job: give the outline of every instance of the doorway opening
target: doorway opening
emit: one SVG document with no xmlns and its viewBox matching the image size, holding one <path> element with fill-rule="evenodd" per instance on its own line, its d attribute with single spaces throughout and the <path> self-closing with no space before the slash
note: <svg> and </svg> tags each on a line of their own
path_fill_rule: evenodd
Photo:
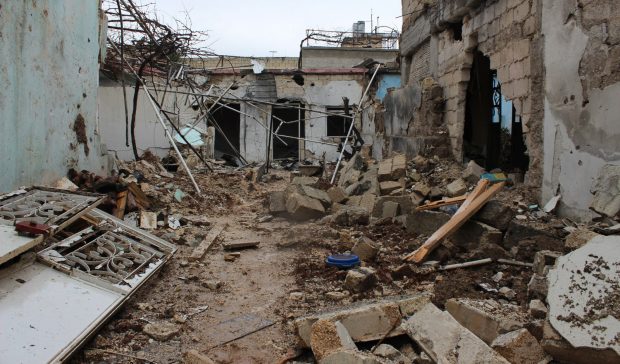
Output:
<svg viewBox="0 0 620 364">
<path fill-rule="evenodd" d="M 273 152 L 273 159 L 289 159 L 300 160 L 300 149 L 303 148 L 303 141 L 297 138 L 305 138 L 305 110 L 302 111 L 303 105 L 295 103 L 295 107 L 281 106 L 274 106 L 272 110 L 271 126 L 273 132 L 279 136 L 272 136 Z"/>
<path fill-rule="evenodd" d="M 234 110 L 224 107 L 219 106 L 212 113 L 213 118 L 214 118 L 223 132 L 224 136 L 219 132 L 216 131 L 215 136 L 215 141 L 214 146 L 216 158 L 220 158 L 224 154 L 235 156 L 238 154 L 237 153 L 226 140 L 227 138 L 238 152 L 240 145 L 240 104 L 235 103 L 226 105 Z"/>
<path fill-rule="evenodd" d="M 464 154 L 465 161 L 472 160 L 489 170 L 499 168 L 506 172 L 518 172 L 525 173 L 529 165 L 529 159 L 523 137 L 522 122 L 511 101 L 505 99 L 501 92 L 501 84 L 497 77 L 497 71 L 490 69 L 490 59 L 477 50 L 475 54 L 467 91 L 465 123 L 463 138 Z"/>
</svg>

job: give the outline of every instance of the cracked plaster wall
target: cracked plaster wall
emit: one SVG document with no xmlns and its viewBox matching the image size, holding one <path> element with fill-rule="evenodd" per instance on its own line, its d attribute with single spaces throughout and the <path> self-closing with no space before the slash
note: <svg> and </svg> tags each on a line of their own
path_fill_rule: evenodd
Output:
<svg viewBox="0 0 620 364">
<path fill-rule="evenodd" d="M 558 210 L 562 215 L 585 219 L 594 216 L 588 209 L 592 199 L 590 189 L 605 164 L 620 164 L 620 9 L 615 0 L 584 1 L 570 0 L 545 0 L 543 4 L 543 20 L 545 80 L 544 115 L 544 166 L 542 192 L 543 203 L 559 192 L 563 196 Z"/>
</svg>

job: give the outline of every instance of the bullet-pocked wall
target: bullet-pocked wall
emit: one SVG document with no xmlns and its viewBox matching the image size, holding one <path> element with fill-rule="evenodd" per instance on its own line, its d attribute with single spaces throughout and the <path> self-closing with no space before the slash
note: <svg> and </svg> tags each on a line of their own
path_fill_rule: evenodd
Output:
<svg viewBox="0 0 620 364">
<path fill-rule="evenodd" d="M 0 163 L 2 170 L 0 177 L 0 191 L 8 191 L 21 185 L 44 184 L 65 176 L 69 168 L 87 169 L 99 174 L 107 174 L 107 157 L 101 147 L 97 130 L 97 95 L 100 43 L 100 31 L 103 21 L 100 17 L 98 0 L 68 0 L 64 1 L 40 0 L 34 1 L 4 1 L 0 3 L 0 96 Z"/>
</svg>

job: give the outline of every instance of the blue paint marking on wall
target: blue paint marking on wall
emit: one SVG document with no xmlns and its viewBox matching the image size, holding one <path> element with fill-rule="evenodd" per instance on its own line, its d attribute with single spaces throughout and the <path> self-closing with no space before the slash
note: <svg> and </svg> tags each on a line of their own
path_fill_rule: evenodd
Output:
<svg viewBox="0 0 620 364">
<path fill-rule="evenodd" d="M 388 88 L 399 88 L 401 85 L 401 81 L 400 74 L 385 74 L 379 76 L 379 84 L 378 89 L 376 93 L 376 99 L 383 101 L 384 98 L 387 94 Z"/>
</svg>

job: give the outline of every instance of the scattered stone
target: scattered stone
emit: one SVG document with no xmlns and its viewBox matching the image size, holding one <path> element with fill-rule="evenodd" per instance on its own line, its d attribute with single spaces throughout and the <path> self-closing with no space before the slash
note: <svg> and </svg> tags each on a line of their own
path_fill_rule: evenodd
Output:
<svg viewBox="0 0 620 364">
<path fill-rule="evenodd" d="M 274 217 L 271 215 L 266 215 L 261 217 L 256 221 L 259 223 L 263 223 L 267 222 L 272 221 Z"/>
<path fill-rule="evenodd" d="M 291 182 L 292 185 L 315 185 L 318 181 L 318 177 L 298 176 L 296 178 L 295 176 Z"/>
<path fill-rule="evenodd" d="M 207 280 L 202 283 L 202 286 L 207 288 L 211 290 L 215 290 L 219 289 L 222 285 L 222 283 L 221 281 L 213 280 Z"/>
<path fill-rule="evenodd" d="M 365 342 L 378 340 L 387 337 L 401 336 L 404 332 L 398 325 L 402 317 L 411 315 L 430 302 L 430 294 L 420 294 L 418 295 L 383 299 L 378 301 L 358 302 L 356 304 L 333 311 L 302 317 L 295 320 L 295 326 L 303 347 L 309 347 L 312 324 L 320 319 L 332 321 L 340 321 L 346 328 L 353 340 L 357 342 Z"/>
<path fill-rule="evenodd" d="M 565 247 L 572 250 L 580 248 L 593 238 L 600 235 L 589 230 L 583 229 L 577 229 L 566 236 L 565 241 Z"/>
<path fill-rule="evenodd" d="M 440 199 L 444 194 L 444 190 L 443 192 L 442 188 L 435 186 L 434 185 L 431 189 L 431 190 L 428 197 L 433 200 L 436 199 Z"/>
<path fill-rule="evenodd" d="M 293 193 L 288 198 L 286 202 L 286 209 L 292 218 L 296 220 L 301 221 L 319 218 L 325 214 L 325 210 L 322 204 L 317 200 L 297 193 Z"/>
<path fill-rule="evenodd" d="M 143 211 L 140 211 L 140 218 L 139 227 L 142 229 L 150 230 L 157 229 L 157 213 L 148 211 L 141 210 Z"/>
<path fill-rule="evenodd" d="M 400 211 L 398 215 L 403 214 L 407 214 L 413 211 L 414 206 L 410 196 L 383 196 L 376 198 L 374 206 L 372 210 L 372 216 L 376 218 L 382 218 L 384 210 L 384 205 L 388 202 L 393 202 L 398 204 Z"/>
<path fill-rule="evenodd" d="M 425 171 L 428 167 L 429 166 L 429 162 L 428 159 L 420 155 L 418 155 L 412 159 L 412 161 L 417 168 L 418 169 L 421 171 Z"/>
<path fill-rule="evenodd" d="M 302 301 L 304 298 L 304 294 L 301 292 L 293 292 L 289 294 L 289 298 L 294 301 Z"/>
<path fill-rule="evenodd" d="M 392 192 L 402 187 L 401 183 L 400 183 L 396 181 L 387 181 L 383 182 L 380 182 L 379 187 L 380 185 L 380 189 L 381 195 L 388 195 Z"/>
<path fill-rule="evenodd" d="M 553 267 L 556 261 L 562 254 L 561 252 L 552 251 L 546 250 L 542 250 L 535 253 L 533 264 L 533 270 L 535 274 L 546 276 L 549 269 Z"/>
<path fill-rule="evenodd" d="M 234 261 L 241 256 L 241 253 L 237 252 L 232 252 L 234 253 L 228 253 L 224 255 L 224 260 L 229 262 L 233 262 Z"/>
<path fill-rule="evenodd" d="M 386 159 L 382 160 L 379 164 L 378 171 L 378 178 L 379 182 L 388 181 L 392 179 L 392 174 L 391 176 L 393 159 L 389 158 L 391 159 Z"/>
<path fill-rule="evenodd" d="M 377 282 L 377 278 L 375 269 L 368 267 L 358 267 L 348 271 L 345 279 L 344 286 L 347 290 L 355 292 L 362 292 L 370 289 L 374 287 Z"/>
<path fill-rule="evenodd" d="M 328 320 L 319 320 L 312 325 L 311 337 L 310 340 L 313 353 L 317 361 L 321 362 L 328 354 L 341 350 L 358 350 L 353 340 L 350 336 L 346 328 L 338 321 L 333 322 Z"/>
<path fill-rule="evenodd" d="M 325 191 L 308 186 L 303 185 L 305 186 L 301 186 L 301 189 L 305 195 L 311 198 L 319 201 L 324 207 L 325 208 L 329 208 L 330 205 L 331 207 L 332 202 L 331 198 L 329 196 Z"/>
<path fill-rule="evenodd" d="M 379 250 L 377 244 L 370 239 L 364 236 L 357 241 L 351 250 L 351 252 L 359 257 L 363 261 L 369 261 L 374 260 Z"/>
<path fill-rule="evenodd" d="M 393 180 L 397 180 L 403 177 L 405 177 L 407 168 L 407 162 L 405 154 L 397 154 L 392 158 L 391 179 Z"/>
<path fill-rule="evenodd" d="M 373 352 L 377 356 L 385 358 L 391 361 L 391 363 L 398 364 L 404 364 L 408 363 L 408 358 L 401 352 L 391 345 L 387 344 L 382 344 L 377 346 Z"/>
<path fill-rule="evenodd" d="M 596 212 L 609 217 L 615 217 L 620 211 L 620 166 L 618 166 L 607 164 L 602 168 L 597 180 L 590 192 L 594 194 L 594 197 L 590 206 L 591 209 Z"/>
<path fill-rule="evenodd" d="M 467 165 L 465 169 L 462 174 L 463 179 L 470 183 L 477 183 L 483 173 L 485 173 L 485 170 L 474 161 L 472 159 Z"/>
<path fill-rule="evenodd" d="M 166 341 L 174 336 L 179 333 L 180 329 L 177 325 L 167 322 L 161 322 L 159 323 L 150 323 L 146 324 L 143 328 L 143 332 L 152 338 L 159 341 Z"/>
<path fill-rule="evenodd" d="M 497 272 L 492 278 L 493 281 L 497 283 L 501 281 L 503 279 L 504 273 L 502 272 Z"/>
<path fill-rule="evenodd" d="M 529 312 L 532 317 L 536 319 L 545 319 L 547 315 L 548 311 L 547 307 L 546 306 L 541 300 L 535 299 L 530 301 L 529 306 Z"/>
<path fill-rule="evenodd" d="M 370 219 L 368 211 L 363 208 L 359 207 L 351 206 L 347 206 L 339 209 L 332 217 L 332 222 L 337 225 L 344 226 L 363 225 L 367 225 Z"/>
<path fill-rule="evenodd" d="M 511 220 L 515 217 L 516 212 L 508 205 L 498 200 L 491 200 L 484 205 L 484 207 L 472 218 L 481 222 L 503 231 L 507 230 Z"/>
<path fill-rule="evenodd" d="M 286 212 L 286 195 L 285 191 L 273 191 L 269 196 L 269 209 L 270 213 L 275 214 Z"/>
<path fill-rule="evenodd" d="M 407 215 L 406 228 L 408 233 L 412 233 L 429 236 L 432 234 L 450 219 L 450 215 L 442 212 L 430 211 L 414 211 Z"/>
<path fill-rule="evenodd" d="M 369 214 L 372 212 L 375 204 L 376 198 L 377 198 L 375 194 L 369 193 L 364 193 L 366 194 L 362 195 L 360 200 L 359 201 L 359 207 L 360 207 L 364 208 L 367 212 Z"/>
<path fill-rule="evenodd" d="M 466 182 L 462 179 L 459 178 L 452 182 L 446 186 L 448 195 L 451 197 L 461 196 L 467 192 L 467 186 Z"/>
<path fill-rule="evenodd" d="M 329 299 L 337 301 L 340 301 L 348 297 L 348 295 L 349 295 L 347 291 L 342 292 L 336 291 L 326 292 L 325 296 Z"/>
<path fill-rule="evenodd" d="M 200 353 L 197 350 L 193 349 L 188 351 L 184 353 L 184 359 L 183 363 L 186 364 L 215 364 L 215 362 L 213 361 L 208 357 Z"/>
<path fill-rule="evenodd" d="M 415 272 L 411 266 L 411 265 L 405 263 L 392 270 L 391 275 L 392 279 L 395 280 L 400 280 L 404 278 L 405 277 L 412 277 L 415 273 Z"/>
<path fill-rule="evenodd" d="M 341 203 L 347 199 L 347 196 L 342 188 L 338 186 L 333 186 L 327 190 L 327 193 L 329 197 L 333 203 Z"/>
<path fill-rule="evenodd" d="M 475 335 L 457 322 L 451 315 L 438 309 L 435 305 L 429 303 L 417 312 L 402 325 L 409 336 L 430 356 L 433 361 L 441 363 L 509 363 L 493 350 Z"/>
<path fill-rule="evenodd" d="M 499 290 L 499 294 L 505 298 L 512 301 L 513 300 L 514 300 L 516 296 L 516 292 L 513 290 L 507 287 L 501 287 Z"/>
<path fill-rule="evenodd" d="M 380 360 L 373 355 L 354 350 L 338 350 L 327 355 L 319 364 L 383 364 Z"/>
<path fill-rule="evenodd" d="M 533 299 L 546 300 L 548 290 L 548 286 L 547 277 L 542 275 L 537 274 L 533 274 L 527 286 L 528 298 Z"/>
<path fill-rule="evenodd" d="M 526 313 L 517 305 L 509 304 L 503 304 L 491 299 L 483 300 L 479 300 L 460 298 L 456 299 L 452 298 L 446 302 L 446 310 L 462 325 L 488 344 L 492 343 L 495 338 L 501 334 L 522 328 L 529 320 Z"/>
<path fill-rule="evenodd" d="M 388 201 L 383 204 L 382 218 L 392 218 L 397 216 L 400 215 L 400 205 L 396 202 L 390 201 Z"/>
<path fill-rule="evenodd" d="M 424 183 L 416 183 L 414 186 L 412 191 L 418 194 L 424 198 L 425 198 L 430 194 L 431 190 L 431 188 L 427 185 Z"/>
<path fill-rule="evenodd" d="M 535 337 L 531 335 L 527 329 L 521 329 L 498 336 L 492 343 L 492 348 L 500 354 L 511 363 L 515 364 L 528 363 L 545 363 L 551 360 L 550 359 L 539 344 Z"/>
</svg>

